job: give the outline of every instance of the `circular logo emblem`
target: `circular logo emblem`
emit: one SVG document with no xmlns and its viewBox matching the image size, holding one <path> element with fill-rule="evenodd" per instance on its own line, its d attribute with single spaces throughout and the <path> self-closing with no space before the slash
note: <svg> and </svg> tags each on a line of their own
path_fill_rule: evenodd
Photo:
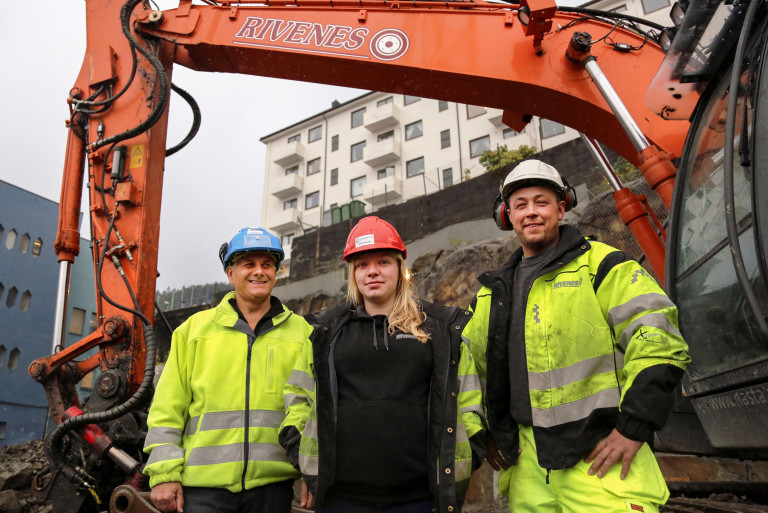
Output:
<svg viewBox="0 0 768 513">
<path fill-rule="evenodd" d="M 405 33 L 397 29 L 385 29 L 380 31 L 371 39 L 370 46 L 371 53 L 377 58 L 381 60 L 392 60 L 397 59 L 404 55 L 408 49 L 409 45 L 409 40 Z"/>
</svg>

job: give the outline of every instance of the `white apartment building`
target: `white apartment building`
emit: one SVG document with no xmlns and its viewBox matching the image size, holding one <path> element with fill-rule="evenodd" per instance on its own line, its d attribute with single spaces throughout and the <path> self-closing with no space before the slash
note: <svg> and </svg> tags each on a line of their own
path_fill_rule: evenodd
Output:
<svg viewBox="0 0 768 513">
<path fill-rule="evenodd" d="M 576 131 L 550 120 L 534 118 L 520 134 L 501 123 L 502 110 L 398 94 L 369 92 L 342 104 L 335 102 L 331 108 L 261 138 L 266 147 L 266 157 L 262 209 L 262 225 L 280 237 L 286 252 L 286 266 L 281 275 L 286 275 L 290 265 L 290 250 L 293 237 L 338 221 L 340 212 L 355 215 L 375 213 L 378 209 L 437 191 L 485 172 L 478 158 L 485 151 L 505 144 L 510 151 L 526 144 L 542 151 L 579 137 Z M 663 25 L 669 25 L 669 0 L 597 0 L 583 5 L 587 8 L 615 11 L 649 19 Z"/>
</svg>

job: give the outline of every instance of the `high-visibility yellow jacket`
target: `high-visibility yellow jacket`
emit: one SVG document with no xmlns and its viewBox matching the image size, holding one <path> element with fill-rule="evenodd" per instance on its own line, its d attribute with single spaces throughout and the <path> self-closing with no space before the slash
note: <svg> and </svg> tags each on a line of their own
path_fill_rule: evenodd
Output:
<svg viewBox="0 0 768 513">
<path fill-rule="evenodd" d="M 442 513 L 459 512 L 468 487 L 470 475 L 483 461 L 485 452 L 485 435 L 483 424 L 480 386 L 469 349 L 461 335 L 470 313 L 455 307 L 438 306 L 424 301 L 421 306 L 426 318 L 422 325 L 431 335 L 433 357 L 429 404 L 429 484 L 435 500 L 435 511 Z M 348 305 L 341 305 L 313 318 L 314 332 L 286 385 L 286 418 L 281 429 L 281 441 L 300 468 L 309 489 L 321 503 L 326 492 L 334 482 L 336 466 L 336 413 L 338 398 L 333 347 L 354 315 L 354 309 Z"/>
<path fill-rule="evenodd" d="M 194 314 L 173 333 L 171 350 L 157 386 L 148 419 L 148 431 L 144 451 L 151 454 L 143 472 L 150 477 L 150 486 L 177 480 L 185 486 L 225 488 L 233 492 L 299 477 L 278 441 L 278 429 L 284 418 L 283 387 L 303 346 L 311 332 L 311 328 L 302 317 L 294 314 L 273 297 L 271 309 L 253 331 L 232 306 L 233 292 L 226 296 L 216 308 Z"/>
<path fill-rule="evenodd" d="M 515 269 L 522 257 L 521 249 L 500 269 L 479 276 L 482 286 L 471 306 L 473 316 L 463 334 L 469 339 L 484 390 L 484 399 L 490 430 L 506 460 L 513 463 L 517 459 L 518 425 L 532 426 L 541 467 L 551 469 L 570 468 L 614 428 L 630 439 L 648 442 L 665 421 L 673 398 L 672 393 L 689 361 L 687 346 L 678 329 L 677 309 L 653 278 L 636 262 L 620 251 L 601 243 L 587 240 L 571 227 L 562 225 L 558 244 L 549 259 L 540 268 L 518 312 L 512 311 L 512 294 Z"/>
</svg>

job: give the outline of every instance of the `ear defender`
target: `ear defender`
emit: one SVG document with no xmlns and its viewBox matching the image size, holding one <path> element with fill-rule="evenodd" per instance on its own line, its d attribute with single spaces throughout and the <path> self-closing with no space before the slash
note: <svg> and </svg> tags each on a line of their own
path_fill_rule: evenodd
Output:
<svg viewBox="0 0 768 513">
<path fill-rule="evenodd" d="M 565 202 L 565 211 L 569 211 L 578 205 L 578 201 L 576 195 L 575 189 L 569 184 L 565 178 L 561 176 L 564 186 L 563 195 L 563 199 Z"/>
<path fill-rule="evenodd" d="M 498 194 L 494 202 L 493 211 L 492 216 L 498 228 L 503 231 L 509 231 L 513 230 L 512 222 L 509 216 L 508 208 L 506 204 L 503 200 L 501 194 Z"/>
</svg>

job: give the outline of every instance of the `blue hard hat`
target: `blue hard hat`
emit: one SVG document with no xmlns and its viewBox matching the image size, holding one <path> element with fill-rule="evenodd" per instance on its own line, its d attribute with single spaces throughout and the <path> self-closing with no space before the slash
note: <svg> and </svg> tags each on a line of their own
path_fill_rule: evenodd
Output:
<svg viewBox="0 0 768 513">
<path fill-rule="evenodd" d="M 253 251 L 264 251 L 274 255 L 276 258 L 276 267 L 279 269 L 281 263 L 284 258 L 284 252 L 279 238 L 273 235 L 263 228 L 257 227 L 248 227 L 242 229 L 233 237 L 229 243 L 222 244 L 219 251 L 219 257 L 225 270 L 231 263 L 232 258 L 238 253 Z"/>
</svg>

